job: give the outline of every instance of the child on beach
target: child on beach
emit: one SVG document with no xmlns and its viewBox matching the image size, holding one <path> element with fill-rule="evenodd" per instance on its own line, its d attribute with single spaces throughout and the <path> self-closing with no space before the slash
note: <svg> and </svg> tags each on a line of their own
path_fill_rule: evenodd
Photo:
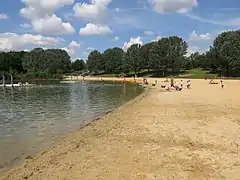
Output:
<svg viewBox="0 0 240 180">
<path fill-rule="evenodd" d="M 187 82 L 187 88 L 190 89 L 191 83 L 191 81 L 189 79 Z"/>
<path fill-rule="evenodd" d="M 182 79 L 180 84 L 181 88 L 183 88 L 183 81 Z"/>
</svg>

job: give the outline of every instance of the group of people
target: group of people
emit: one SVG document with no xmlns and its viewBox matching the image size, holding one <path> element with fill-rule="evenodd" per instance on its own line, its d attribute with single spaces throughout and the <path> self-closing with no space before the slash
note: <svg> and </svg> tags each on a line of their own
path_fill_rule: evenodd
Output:
<svg viewBox="0 0 240 180">
<path fill-rule="evenodd" d="M 174 90 L 178 91 L 182 91 L 183 87 L 184 87 L 184 83 L 182 79 L 180 82 L 180 84 L 177 84 L 175 80 L 174 82 L 174 78 L 171 78 L 170 83 L 170 88 L 169 86 L 165 86 L 165 88 L 167 91 Z M 186 87 L 189 89 L 191 88 L 191 81 L 189 80 L 188 79 Z M 167 83 L 169 82 L 167 78 L 164 82 L 168 82 Z"/>
<path fill-rule="evenodd" d="M 215 82 L 214 79 L 211 79 L 209 83 L 210 84 L 218 84 L 218 82 Z M 220 82 L 221 88 L 224 88 L 224 84 L 222 79 Z"/>
</svg>

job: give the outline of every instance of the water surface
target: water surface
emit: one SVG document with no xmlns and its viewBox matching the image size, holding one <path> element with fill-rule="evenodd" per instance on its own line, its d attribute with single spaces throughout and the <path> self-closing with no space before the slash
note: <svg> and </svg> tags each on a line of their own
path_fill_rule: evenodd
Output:
<svg viewBox="0 0 240 180">
<path fill-rule="evenodd" d="M 92 120 L 97 117 L 135 97 L 143 91 L 143 89 L 130 84 L 104 84 L 104 85 L 97 83 L 78 83 L 74 84 L 64 84 L 40 86 L 20 88 L 0 88 L 0 169 L 13 164 L 25 157 L 36 153 L 47 147 L 51 146 L 56 138 L 85 125 Z"/>
</svg>

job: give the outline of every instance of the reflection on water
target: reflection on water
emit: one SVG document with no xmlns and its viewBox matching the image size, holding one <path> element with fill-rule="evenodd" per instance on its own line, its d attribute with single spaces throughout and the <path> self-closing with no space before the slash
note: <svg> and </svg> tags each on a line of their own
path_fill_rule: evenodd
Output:
<svg viewBox="0 0 240 180">
<path fill-rule="evenodd" d="M 75 83 L 77 84 L 52 85 L 31 87 L 19 88 L 1 88 L 0 91 L 0 158 L 0 168 L 13 163 L 24 156 L 33 154 L 52 144 L 55 138 L 67 133 L 89 122 L 98 116 L 103 114 L 110 109 L 114 108 L 131 99 L 143 91 L 142 89 L 128 84 L 104 84 L 104 85 L 97 83 Z"/>
</svg>

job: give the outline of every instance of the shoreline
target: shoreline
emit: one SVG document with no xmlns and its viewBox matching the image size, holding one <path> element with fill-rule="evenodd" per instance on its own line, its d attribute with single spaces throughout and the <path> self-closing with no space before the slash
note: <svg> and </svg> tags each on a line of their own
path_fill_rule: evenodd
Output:
<svg viewBox="0 0 240 180">
<path fill-rule="evenodd" d="M 189 90 L 185 89 L 181 92 L 162 92 L 159 86 L 146 88 L 144 92 L 135 98 L 86 126 L 71 133 L 57 142 L 53 148 L 43 152 L 27 161 L 19 167 L 10 170 L 0 176 L 0 180 L 15 179 L 13 180 L 28 179 L 36 180 L 47 179 L 141 179 L 229 179 L 236 180 L 240 175 L 240 156 L 238 147 L 240 146 L 240 98 L 239 93 L 240 81 L 232 81 L 228 80 L 224 81 L 225 85 L 223 89 L 218 85 L 209 85 L 207 80 L 192 80 L 193 89 Z M 149 83 L 153 82 L 157 79 L 151 79 Z"/>
<path fill-rule="evenodd" d="M 102 119 L 106 116 L 116 111 L 120 108 L 124 107 L 135 102 L 138 99 L 146 95 L 145 93 L 150 90 L 148 88 L 142 87 L 144 91 L 132 99 L 122 104 L 115 108 L 110 109 L 105 112 L 102 113 L 104 114 L 95 117 L 84 124 L 76 129 L 71 131 L 64 135 L 57 137 L 56 138 L 52 146 L 50 147 L 44 148 L 44 150 L 39 151 L 36 153 L 30 154 L 26 154 L 20 157 L 13 157 L 13 158 L 7 165 L 0 167 L 0 180 L 1 180 L 2 176 L 12 170 L 20 167 L 24 164 L 29 160 L 31 160 L 44 154 L 48 151 L 49 151 L 62 141 L 70 136 L 75 133 L 89 126 L 93 123 Z"/>
</svg>

